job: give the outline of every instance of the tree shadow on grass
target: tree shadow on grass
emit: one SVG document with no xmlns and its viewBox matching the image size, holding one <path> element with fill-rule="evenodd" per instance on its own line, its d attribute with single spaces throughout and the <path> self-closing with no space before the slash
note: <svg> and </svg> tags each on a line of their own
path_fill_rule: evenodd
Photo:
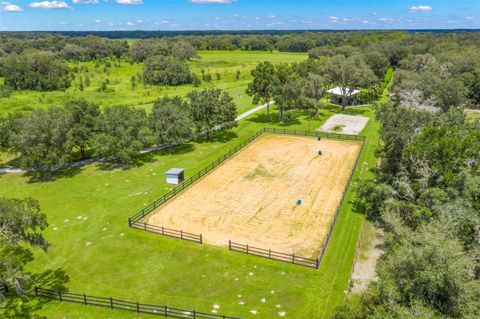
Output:
<svg viewBox="0 0 480 319">
<path fill-rule="evenodd" d="M 370 110 L 366 109 L 363 106 L 362 108 L 358 107 L 350 107 L 352 108 L 348 108 L 340 113 L 343 113 L 341 114 L 354 115 L 365 115 L 365 114 L 370 112 Z"/>
<path fill-rule="evenodd" d="M 83 166 L 76 166 L 74 167 L 64 168 L 51 171 L 31 171 L 24 174 L 29 177 L 28 183 L 49 182 L 64 178 L 70 178 L 78 174 L 83 170 Z"/>
<path fill-rule="evenodd" d="M 334 104 L 330 104 L 322 106 L 320 110 L 325 110 L 329 111 L 329 115 L 339 114 L 356 115 L 363 115 L 370 112 L 369 108 L 364 106 L 354 106 L 348 107 L 344 110 L 341 109 L 341 106 L 333 105 Z"/>
<path fill-rule="evenodd" d="M 65 284 L 71 280 L 68 275 L 62 268 L 58 268 L 53 270 L 47 270 L 41 273 L 35 274 L 31 276 L 33 284 L 39 287 L 62 291 L 67 291 Z"/>
<path fill-rule="evenodd" d="M 69 277 L 64 270 L 58 268 L 54 270 L 49 270 L 36 274 L 30 276 L 32 280 L 30 284 L 26 289 L 27 293 L 21 296 L 17 296 L 11 292 L 7 294 L 7 300 L 0 304 L 0 317 L 8 319 L 32 318 L 41 319 L 46 319 L 46 317 L 38 315 L 36 312 L 42 309 L 44 305 L 51 301 L 45 298 L 34 298 L 34 286 L 56 290 L 67 291 L 65 284 L 69 281 Z"/>
<path fill-rule="evenodd" d="M 132 158 L 130 162 L 125 162 L 112 160 L 99 162 L 96 164 L 98 168 L 105 171 L 122 170 L 127 170 L 140 167 L 147 163 L 151 163 L 155 161 L 153 151 L 148 153 L 140 154 Z"/>
<path fill-rule="evenodd" d="M 304 109 L 299 111 L 291 111 L 287 113 L 285 122 L 278 122 L 278 112 L 274 112 L 270 113 L 270 122 L 267 121 L 267 114 L 260 113 L 253 116 L 247 118 L 246 121 L 258 124 L 264 124 L 265 126 L 272 125 L 283 127 L 287 127 L 301 124 L 301 121 L 299 119 L 300 116 L 303 116 L 309 113 L 304 113 Z"/>
<path fill-rule="evenodd" d="M 196 143 L 200 144 L 216 142 L 224 143 L 229 142 L 229 141 L 238 137 L 238 135 L 236 132 L 232 131 L 228 130 L 230 131 L 223 131 L 214 133 L 208 138 L 205 136 L 201 136 L 196 138 L 195 141 Z"/>
</svg>

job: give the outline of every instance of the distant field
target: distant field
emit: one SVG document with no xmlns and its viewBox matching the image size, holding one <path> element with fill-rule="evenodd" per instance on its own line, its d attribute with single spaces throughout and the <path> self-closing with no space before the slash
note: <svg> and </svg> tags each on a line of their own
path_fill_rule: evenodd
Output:
<svg viewBox="0 0 480 319">
<path fill-rule="evenodd" d="M 100 63 L 96 68 L 96 62 L 83 62 L 69 65 L 79 69 L 83 66 L 88 68 L 88 73 L 79 71 L 70 88 L 64 91 L 43 92 L 29 91 L 14 92 L 9 98 L 0 98 L 0 114 L 19 111 L 28 112 L 37 108 L 45 108 L 49 106 L 63 106 L 68 99 L 83 98 L 103 106 L 122 104 L 141 107 L 148 110 L 151 108 L 153 102 L 159 97 L 167 95 L 176 95 L 185 96 L 190 90 L 216 87 L 228 91 L 234 99 L 238 106 L 238 114 L 252 108 L 252 99 L 244 93 L 251 78 L 250 72 L 258 62 L 269 61 L 273 63 L 290 62 L 298 62 L 306 59 L 308 55 L 296 53 L 232 51 L 202 51 L 198 53 L 201 58 L 191 61 L 192 72 L 200 74 L 202 69 L 212 75 L 212 83 L 203 82 L 199 88 L 195 88 L 191 85 L 185 85 L 176 87 L 144 86 L 139 82 L 134 90 L 131 85 L 131 77 L 142 73 L 143 64 L 133 64 L 123 61 L 116 67 L 117 62 L 112 62 L 112 67 L 104 69 L 104 64 Z M 84 81 L 88 75 L 91 84 L 82 91 L 78 88 L 80 75 Z M 99 92 L 100 84 L 108 79 L 107 91 Z M 236 79 L 236 71 L 240 70 L 240 79 Z M 220 80 L 216 80 L 216 73 L 220 73 Z"/>
<path fill-rule="evenodd" d="M 318 258 L 320 250 L 350 174 L 360 147 L 360 142 L 323 139 L 317 142 L 316 138 L 265 134 L 177 197 L 160 207 L 148 220 L 149 224 L 186 231 L 191 233 L 202 234 L 205 242 L 223 247 L 227 246 L 228 240 L 260 248 L 311 258 Z M 323 155 L 318 155 L 319 148 L 323 150 Z M 301 205 L 295 204 L 299 199 L 303 201 Z"/>
</svg>

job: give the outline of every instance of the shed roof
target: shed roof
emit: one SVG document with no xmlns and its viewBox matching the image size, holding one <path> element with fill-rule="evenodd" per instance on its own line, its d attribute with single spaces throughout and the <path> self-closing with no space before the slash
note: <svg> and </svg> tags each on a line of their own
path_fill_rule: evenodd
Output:
<svg viewBox="0 0 480 319">
<path fill-rule="evenodd" d="M 352 89 L 348 88 L 346 88 L 336 87 L 329 90 L 327 90 L 327 92 L 338 96 L 342 96 L 344 95 L 342 91 L 344 91 L 348 92 Z M 361 92 L 360 90 L 353 89 L 353 91 L 346 95 L 350 96 L 349 97 L 357 94 Z"/>
<path fill-rule="evenodd" d="M 173 168 L 171 169 L 166 172 L 166 175 L 178 175 L 185 171 L 184 170 L 183 168 Z"/>
</svg>

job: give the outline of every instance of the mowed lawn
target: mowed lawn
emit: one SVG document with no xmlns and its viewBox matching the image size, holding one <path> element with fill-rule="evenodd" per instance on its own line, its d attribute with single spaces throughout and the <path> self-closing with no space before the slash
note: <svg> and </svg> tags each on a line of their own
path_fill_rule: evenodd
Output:
<svg viewBox="0 0 480 319">
<path fill-rule="evenodd" d="M 228 51 L 199 51 L 200 59 L 195 59 L 190 62 L 192 72 L 201 76 L 202 69 L 207 74 L 211 74 L 213 80 L 208 83 L 203 81 L 200 87 L 196 88 L 192 85 L 186 85 L 171 87 L 147 85 L 137 82 L 136 87 L 132 89 L 131 80 L 132 76 L 138 77 L 143 71 L 143 63 L 130 63 L 126 61 L 111 61 L 111 67 L 105 68 L 105 64 L 93 62 L 69 63 L 71 69 L 77 66 L 78 70 L 70 88 L 64 91 L 41 92 L 33 91 L 23 91 L 13 92 L 9 98 L 0 98 L 0 115 L 15 112 L 28 112 L 38 108 L 45 108 L 51 106 L 62 106 L 70 99 L 83 98 L 101 106 L 112 105 L 121 105 L 137 106 L 149 110 L 156 99 L 162 96 L 172 96 L 177 95 L 184 96 L 193 89 L 215 88 L 219 88 L 230 93 L 238 107 L 238 114 L 242 113 L 252 107 L 252 98 L 245 93 L 248 84 L 252 78 L 250 72 L 259 62 L 269 61 L 275 64 L 282 63 L 300 62 L 307 59 L 307 54 L 303 53 Z M 85 81 L 88 75 L 91 84 L 82 91 L 80 89 L 80 76 Z M 99 91 L 100 85 L 108 79 L 107 91 Z M 241 71 L 237 80 L 237 71 Z M 81 68 L 88 67 L 88 72 Z M 215 76 L 220 73 L 220 80 Z M 4 80 L 0 77 L 0 83 Z"/>
<path fill-rule="evenodd" d="M 164 171 L 172 167 L 185 167 L 187 178 L 265 126 L 265 110 L 240 122 L 237 129 L 218 135 L 214 141 L 188 143 L 167 151 L 140 157 L 136 166 L 129 169 L 110 169 L 91 165 L 73 170 L 54 180 L 37 182 L 26 176 L 10 174 L 0 176 L 0 196 L 23 198 L 32 197 L 39 200 L 43 211 L 47 214 L 50 226 L 44 233 L 52 245 L 48 253 L 35 251 L 36 259 L 30 270 L 33 274 L 62 268 L 70 278 L 64 285 L 72 292 L 158 304 L 210 312 L 214 305 L 220 305 L 218 312 L 243 318 L 279 318 L 279 312 L 285 312 L 285 318 L 328 318 L 334 308 L 343 302 L 353 261 L 356 244 L 364 216 L 354 211 L 352 186 L 348 192 L 325 256 L 318 271 L 232 252 L 226 248 L 202 245 L 162 237 L 127 228 L 127 218 L 170 188 L 165 183 Z M 52 301 L 43 305 L 37 312 L 52 319 L 69 318 L 148 318 L 152 316 L 96 308 L 91 306 L 64 304 Z M 368 138 L 354 177 L 354 183 L 359 178 L 371 177 L 375 161 L 374 150 L 378 140 L 378 125 L 372 116 L 374 111 L 369 108 L 348 109 L 346 113 L 372 117 L 363 133 Z M 332 114 L 339 112 L 338 108 L 330 107 L 309 123 L 306 116 L 299 113 L 291 122 L 284 125 L 274 124 L 270 126 L 298 129 L 317 128 Z"/>
</svg>

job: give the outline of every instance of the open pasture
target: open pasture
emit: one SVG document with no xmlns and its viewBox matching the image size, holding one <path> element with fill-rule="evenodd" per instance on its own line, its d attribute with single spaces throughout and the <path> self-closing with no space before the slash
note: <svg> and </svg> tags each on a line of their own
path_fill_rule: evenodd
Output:
<svg viewBox="0 0 480 319">
<path fill-rule="evenodd" d="M 201 233 L 206 243 L 223 246 L 230 240 L 241 243 L 285 253 L 293 253 L 304 257 L 317 258 L 351 172 L 361 146 L 359 142 L 324 139 L 318 142 L 316 138 L 268 134 L 262 136 L 240 152 L 193 185 L 180 195 L 162 206 L 149 217 L 148 224 L 181 230 L 192 233 Z M 323 155 L 317 154 L 321 148 Z M 301 204 L 297 206 L 297 200 L 301 200 Z"/>
<path fill-rule="evenodd" d="M 238 51 L 199 51 L 199 58 L 190 61 L 191 72 L 200 75 L 202 71 L 212 76 L 212 82 L 202 81 L 199 87 L 195 87 L 191 84 L 178 86 L 166 86 L 144 85 L 137 80 L 135 87 L 132 87 L 132 77 L 140 78 L 143 71 L 143 63 L 131 63 L 127 60 L 111 61 L 108 68 L 105 63 L 87 62 L 68 63 L 71 69 L 78 69 L 74 76 L 70 87 L 63 91 L 42 92 L 26 90 L 13 92 L 9 98 L 0 98 L 0 114 L 6 114 L 14 112 L 29 112 L 37 108 L 46 108 L 50 106 L 63 106 L 68 100 L 82 98 L 102 106 L 115 105 L 125 105 L 134 106 L 150 110 L 155 100 L 163 96 L 184 96 L 193 89 L 217 88 L 225 90 L 233 97 L 238 109 L 239 115 L 252 107 L 252 98 L 245 93 L 247 85 L 251 80 L 250 71 L 256 66 L 258 62 L 269 61 L 275 64 L 280 63 L 300 62 L 307 59 L 307 54 L 300 53 Z M 106 90 L 100 90 L 102 82 L 108 82 Z M 80 79 L 82 79 L 84 86 L 83 90 L 80 89 Z M 237 71 L 241 72 L 237 79 Z M 85 84 L 88 77 L 89 85 Z M 218 73 L 221 79 L 216 79 Z M 0 83 L 4 82 L 0 76 Z"/>
</svg>

